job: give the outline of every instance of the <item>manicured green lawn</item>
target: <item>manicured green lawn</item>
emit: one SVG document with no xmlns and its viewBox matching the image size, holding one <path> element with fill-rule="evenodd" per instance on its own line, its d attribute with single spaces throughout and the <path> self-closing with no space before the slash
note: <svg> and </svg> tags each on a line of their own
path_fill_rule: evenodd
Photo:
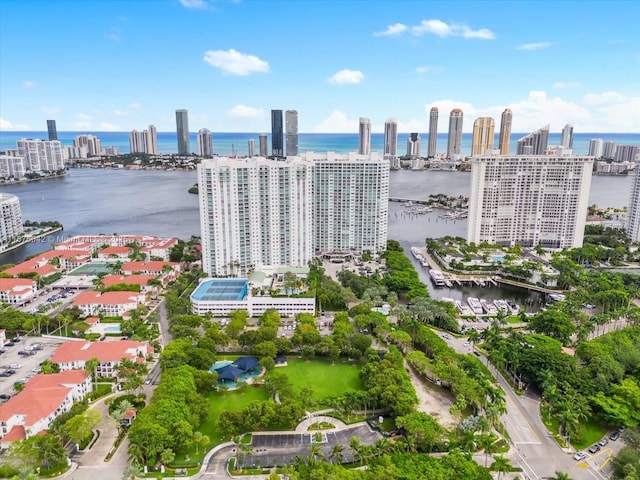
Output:
<svg viewBox="0 0 640 480">
<path fill-rule="evenodd" d="M 573 447 L 577 450 L 582 450 L 598 442 L 607 432 L 609 428 L 605 425 L 598 421 L 595 417 L 591 417 L 587 422 L 581 422 L 579 436 L 570 440 Z M 552 433 L 559 444 L 563 444 L 558 433 L 559 427 L 559 419 L 552 414 L 549 422 L 548 409 L 545 405 L 541 405 L 541 417 L 548 430 Z"/>
<path fill-rule="evenodd" d="M 363 382 L 359 375 L 361 366 L 350 362 L 336 361 L 334 365 L 329 361 L 315 359 L 310 361 L 299 359 L 288 359 L 288 366 L 276 368 L 274 372 L 288 376 L 289 383 L 296 389 L 307 388 L 312 389 L 314 398 L 320 401 L 328 397 L 337 396 L 349 390 L 364 390 Z"/>
</svg>

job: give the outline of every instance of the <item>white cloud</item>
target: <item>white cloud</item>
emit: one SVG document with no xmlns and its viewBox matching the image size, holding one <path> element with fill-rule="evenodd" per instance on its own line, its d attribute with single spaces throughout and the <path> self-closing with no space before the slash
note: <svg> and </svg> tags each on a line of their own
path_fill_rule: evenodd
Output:
<svg viewBox="0 0 640 480">
<path fill-rule="evenodd" d="M 334 110 L 329 117 L 313 128 L 313 131 L 319 133 L 352 133 L 358 131 L 358 119 L 349 120 L 345 113 L 339 110 Z"/>
<path fill-rule="evenodd" d="M 227 51 L 221 50 L 210 50 L 205 52 L 204 61 L 213 67 L 221 69 L 224 74 L 244 76 L 254 73 L 266 73 L 270 71 L 269 64 L 256 56 L 239 52 L 233 49 Z"/>
<path fill-rule="evenodd" d="M 227 112 L 229 116 L 239 118 L 260 118 L 264 115 L 264 110 L 257 108 L 244 105 L 241 104 L 234 106 L 231 110 Z"/>
<path fill-rule="evenodd" d="M 208 3 L 204 0 L 179 0 L 180 4 L 184 7 L 190 9 L 206 9 L 209 7 Z"/>
<path fill-rule="evenodd" d="M 413 118 L 408 121 L 398 121 L 398 132 L 402 134 L 404 133 L 417 132 L 424 132 L 427 125 L 427 120 L 420 120 Z M 406 142 L 406 136 L 403 135 L 398 137 L 398 150 L 402 152 L 402 147 Z"/>
<path fill-rule="evenodd" d="M 419 74 L 434 73 L 440 73 L 442 72 L 442 68 L 437 66 L 420 66 L 416 67 L 415 72 Z"/>
<path fill-rule="evenodd" d="M 387 29 L 384 31 L 374 33 L 374 36 L 393 36 L 401 34 L 403 32 L 407 31 L 409 27 L 407 25 L 400 23 L 395 23 L 395 24 L 387 26 Z"/>
<path fill-rule="evenodd" d="M 27 89 L 33 89 L 37 87 L 37 83 L 35 81 L 31 80 L 25 80 L 23 83 L 23 87 Z"/>
<path fill-rule="evenodd" d="M 1 117 L 0 118 L 0 130 L 13 131 L 17 131 L 15 130 L 21 131 L 30 130 L 30 128 L 26 125 L 22 124 L 18 124 L 14 125 L 13 123 L 8 120 Z"/>
<path fill-rule="evenodd" d="M 93 116 L 86 114 L 82 113 L 78 113 L 74 116 L 81 121 L 91 121 L 93 118 Z"/>
<path fill-rule="evenodd" d="M 122 37 L 114 33 L 110 33 L 105 35 L 106 37 L 107 38 L 115 42 L 119 42 L 122 41 Z"/>
<path fill-rule="evenodd" d="M 616 92 L 608 91 L 597 94 L 586 94 L 583 98 L 583 102 L 587 105 L 599 105 L 615 103 L 622 103 L 625 98 L 622 94 Z"/>
<path fill-rule="evenodd" d="M 122 131 L 123 129 L 119 126 L 115 124 L 108 122 L 101 122 L 98 127 L 98 131 Z"/>
<path fill-rule="evenodd" d="M 551 42 L 533 42 L 535 43 L 531 43 L 523 44 L 517 47 L 517 49 L 525 51 L 534 51 L 543 49 L 551 47 L 554 44 Z"/>
<path fill-rule="evenodd" d="M 361 83 L 364 79 L 364 75 L 361 71 L 355 70 L 344 69 L 339 71 L 327 79 L 328 83 L 335 85 L 356 84 Z"/>
<path fill-rule="evenodd" d="M 140 108 L 140 104 L 134 102 L 129 105 L 124 109 L 117 109 L 113 111 L 113 114 L 119 117 L 127 117 L 133 113 L 135 111 L 139 110 Z"/>
<path fill-rule="evenodd" d="M 551 86 L 556 89 L 573 88 L 577 88 L 581 87 L 581 83 L 577 82 L 568 82 L 558 81 Z"/>
<path fill-rule="evenodd" d="M 435 19 L 431 19 L 429 20 L 423 20 L 419 25 L 411 27 L 411 31 L 413 34 L 418 36 L 426 33 L 430 33 L 440 37 L 444 37 L 449 36 L 453 34 L 453 28 L 449 25 L 441 20 Z"/>
<path fill-rule="evenodd" d="M 398 35 L 405 32 L 408 32 L 415 36 L 421 36 L 425 34 L 431 34 L 442 38 L 453 36 L 459 36 L 468 39 L 494 39 L 495 35 L 492 31 L 486 28 L 475 30 L 464 24 L 452 23 L 448 23 L 439 19 L 427 19 L 422 21 L 417 25 L 409 26 L 399 23 L 389 25 L 385 31 L 373 33 L 377 36 L 391 36 Z"/>
<path fill-rule="evenodd" d="M 72 122 L 72 126 L 73 126 L 75 130 L 81 130 L 88 131 L 92 130 L 93 124 L 91 121 L 75 121 L 77 122 Z"/>
</svg>

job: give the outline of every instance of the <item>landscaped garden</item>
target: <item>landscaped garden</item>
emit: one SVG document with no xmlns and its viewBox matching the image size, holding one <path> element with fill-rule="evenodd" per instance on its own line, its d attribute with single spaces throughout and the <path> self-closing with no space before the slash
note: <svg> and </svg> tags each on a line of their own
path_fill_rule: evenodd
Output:
<svg viewBox="0 0 640 480">
<path fill-rule="evenodd" d="M 339 360 L 334 363 L 324 360 L 315 360 L 311 361 L 299 359 L 289 359 L 286 367 L 277 368 L 276 373 L 281 373 L 287 376 L 291 385 L 298 389 L 306 388 L 312 390 L 314 398 L 318 401 L 338 396 L 349 390 L 364 390 L 364 384 L 359 375 L 361 365 L 345 360 Z"/>
</svg>

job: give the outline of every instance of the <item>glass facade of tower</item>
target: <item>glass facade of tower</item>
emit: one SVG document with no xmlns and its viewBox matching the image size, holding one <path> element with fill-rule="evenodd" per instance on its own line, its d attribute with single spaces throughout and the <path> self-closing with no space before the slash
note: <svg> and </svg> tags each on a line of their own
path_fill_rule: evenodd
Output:
<svg viewBox="0 0 640 480">
<path fill-rule="evenodd" d="M 177 144 L 178 142 L 178 155 L 189 155 L 191 152 L 190 148 L 189 135 L 188 114 L 187 110 L 181 109 L 176 110 Z"/>
<path fill-rule="evenodd" d="M 285 114 L 286 142 L 286 156 L 298 156 L 298 112 L 294 110 L 287 110 Z"/>
<path fill-rule="evenodd" d="M 272 144 L 272 151 L 271 155 L 274 157 L 284 157 L 283 134 L 283 114 L 282 110 L 271 110 Z"/>
<path fill-rule="evenodd" d="M 47 120 L 48 139 L 49 141 L 58 140 L 56 122 L 55 120 Z"/>
</svg>

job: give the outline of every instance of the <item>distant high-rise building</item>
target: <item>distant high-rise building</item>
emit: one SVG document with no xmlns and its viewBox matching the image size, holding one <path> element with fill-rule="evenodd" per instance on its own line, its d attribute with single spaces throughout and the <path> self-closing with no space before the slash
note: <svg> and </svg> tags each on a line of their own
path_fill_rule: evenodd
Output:
<svg viewBox="0 0 640 480">
<path fill-rule="evenodd" d="M 271 140 L 272 146 L 272 156 L 281 158 L 284 157 L 283 134 L 283 114 L 282 110 L 271 110 L 271 132 L 272 136 Z"/>
<path fill-rule="evenodd" d="M 461 154 L 462 133 L 463 123 L 463 111 L 460 109 L 453 109 L 450 114 L 449 123 L 447 157 L 452 158 Z"/>
<path fill-rule="evenodd" d="M 286 156 L 298 156 L 298 112 L 295 110 L 287 110 L 285 113 L 286 149 Z"/>
<path fill-rule="evenodd" d="M 237 274 L 268 266 L 306 266 L 318 252 L 347 251 L 362 252 L 366 250 L 379 252 L 385 249 L 387 235 L 389 164 L 375 154 L 363 156 L 354 153 L 344 154 L 306 152 L 299 156 L 280 161 L 258 157 L 241 159 L 217 158 L 203 160 L 198 166 L 203 269 L 208 274 L 214 276 Z"/>
<path fill-rule="evenodd" d="M 410 158 L 420 158 L 420 145 L 421 139 L 419 133 L 410 133 L 407 138 L 407 149 L 406 156 Z"/>
<path fill-rule="evenodd" d="M 603 154 L 603 140 L 599 138 L 595 138 L 590 140 L 588 154 L 590 156 L 592 156 L 597 159 L 601 158 Z"/>
<path fill-rule="evenodd" d="M 369 155 L 371 152 L 371 126 L 369 118 L 359 117 L 359 155 Z"/>
<path fill-rule="evenodd" d="M 101 144 L 100 140 L 96 136 L 87 134 L 76 136 L 73 142 L 75 147 L 80 148 L 85 147 L 89 157 L 98 156 L 102 153 Z"/>
<path fill-rule="evenodd" d="M 130 133 L 129 139 L 130 149 L 130 153 L 146 153 L 146 136 L 144 131 L 141 132 L 134 129 Z"/>
<path fill-rule="evenodd" d="M 548 145 L 549 125 L 545 125 L 545 126 L 519 139 L 517 143 L 517 155 L 542 155 L 546 154 Z M 530 147 L 532 148 L 525 148 Z"/>
<path fill-rule="evenodd" d="M 396 118 L 390 118 L 385 122 L 384 135 L 384 153 L 383 158 L 392 162 L 397 156 L 397 146 L 398 126 Z"/>
<path fill-rule="evenodd" d="M 61 141 L 50 141 L 35 139 L 28 139 L 24 138 L 16 142 L 18 155 L 25 158 L 25 171 L 37 172 L 46 171 L 53 172 L 64 169 L 64 161 Z"/>
<path fill-rule="evenodd" d="M 248 139 L 248 156 L 251 157 L 255 156 L 255 141 L 253 138 L 249 138 L 251 139 Z"/>
<path fill-rule="evenodd" d="M 494 119 L 490 117 L 479 117 L 474 121 L 473 130 L 471 156 L 480 155 L 484 155 L 489 150 L 493 150 L 495 127 Z"/>
<path fill-rule="evenodd" d="M 13 156 L 0 154 L 0 177 L 20 181 L 25 178 L 26 170 L 26 160 L 20 156 Z"/>
<path fill-rule="evenodd" d="M 640 242 L 640 174 L 636 173 L 633 183 L 630 198 L 628 213 L 627 236 L 634 242 Z"/>
<path fill-rule="evenodd" d="M 119 154 L 119 148 L 116 146 L 105 146 L 104 151 L 106 156 L 118 156 Z"/>
<path fill-rule="evenodd" d="M 24 232 L 20 203 L 18 197 L 14 195 L 0 192 L 0 250 L 2 250 L 20 237 Z"/>
<path fill-rule="evenodd" d="M 574 127 L 570 124 L 566 124 L 562 130 L 561 145 L 566 148 L 573 148 L 573 131 Z"/>
<path fill-rule="evenodd" d="M 47 120 L 48 139 L 49 141 L 58 140 L 57 133 L 56 121 L 54 120 Z"/>
<path fill-rule="evenodd" d="M 605 159 L 609 160 L 613 160 L 615 158 L 616 152 L 616 142 L 614 141 L 606 141 L 605 143 L 604 141 L 603 153 L 602 157 Z"/>
<path fill-rule="evenodd" d="M 213 136 L 211 131 L 205 128 L 199 130 L 198 135 L 198 155 L 202 157 L 209 157 L 213 156 Z"/>
<path fill-rule="evenodd" d="M 437 151 L 437 141 L 438 119 L 438 108 L 434 106 L 430 109 L 429 126 L 428 151 L 428 158 L 435 158 Z"/>
<path fill-rule="evenodd" d="M 262 133 L 260 134 L 259 135 L 259 155 L 263 157 L 267 157 L 268 155 L 268 141 L 267 134 L 263 133 Z"/>
<path fill-rule="evenodd" d="M 149 125 L 147 130 L 143 132 L 145 135 L 146 149 L 146 153 L 154 155 L 159 155 L 157 140 L 157 128 L 153 125 Z"/>
<path fill-rule="evenodd" d="M 178 150 L 178 155 L 188 155 L 191 153 L 190 148 L 189 134 L 188 115 L 188 111 L 185 109 L 179 109 L 175 111 L 176 115 L 177 138 Z"/>
<path fill-rule="evenodd" d="M 636 162 L 636 158 L 638 151 L 638 147 L 631 145 L 619 145 L 616 149 L 614 160 L 616 162 Z"/>
<path fill-rule="evenodd" d="M 515 246 L 534 247 L 539 245 L 546 248 L 576 248 L 582 246 L 594 158 L 568 155 L 535 155 L 497 156 L 486 155 L 471 158 L 471 191 L 469 203 L 467 241 L 478 244 L 485 242 L 502 246 Z"/>
<path fill-rule="evenodd" d="M 503 111 L 501 117 L 499 143 L 500 155 L 509 155 L 510 144 L 510 140 L 512 124 L 512 110 L 508 108 Z"/>
</svg>

